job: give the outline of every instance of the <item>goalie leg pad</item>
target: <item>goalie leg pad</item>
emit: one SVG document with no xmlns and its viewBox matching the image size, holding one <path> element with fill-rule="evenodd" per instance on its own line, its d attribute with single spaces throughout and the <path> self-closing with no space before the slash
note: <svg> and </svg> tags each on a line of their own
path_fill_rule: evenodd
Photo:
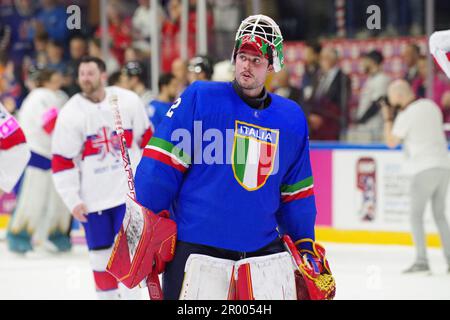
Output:
<svg viewBox="0 0 450 320">
<path fill-rule="evenodd" d="M 234 262 L 234 261 L 226 259 L 221 259 L 199 254 L 191 254 L 186 262 L 185 271 L 185 275 L 179 299 L 182 300 L 227 300 Z"/>
<path fill-rule="evenodd" d="M 294 270 L 291 259 L 288 253 L 284 252 L 275 254 L 244 259 L 237 262 L 232 260 L 216 258 L 204 255 L 194 254 L 190 255 L 186 264 L 185 271 L 185 277 L 180 295 L 180 299 L 184 300 L 195 299 L 205 300 L 208 299 L 223 300 L 227 299 L 250 300 L 297 300 Z"/>
<path fill-rule="evenodd" d="M 297 300 L 295 275 L 291 257 L 287 252 L 283 252 L 270 255 L 244 259 L 237 262 L 235 266 L 236 296 L 239 300 Z"/>
</svg>

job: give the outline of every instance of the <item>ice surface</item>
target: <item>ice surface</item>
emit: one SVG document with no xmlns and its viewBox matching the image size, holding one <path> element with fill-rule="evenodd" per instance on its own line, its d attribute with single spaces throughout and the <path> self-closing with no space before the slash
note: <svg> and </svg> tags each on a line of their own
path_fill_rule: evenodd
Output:
<svg viewBox="0 0 450 320">
<path fill-rule="evenodd" d="M 414 248 L 407 246 L 388 246 L 337 244 L 325 243 L 332 271 L 335 275 L 337 284 L 337 292 L 336 299 L 355 299 L 359 300 L 378 299 L 450 299 L 450 278 L 442 251 L 438 249 L 429 249 L 429 258 L 432 275 L 404 275 L 400 273 L 412 263 L 414 256 Z M 75 245 L 71 253 L 60 255 L 54 255 L 39 253 L 27 256 L 19 256 L 8 252 L 5 241 L 0 241 L 0 299 L 96 299 L 92 273 L 90 268 L 87 249 L 84 245 Z M 144 298 L 148 297 L 146 289 L 142 289 Z"/>
</svg>

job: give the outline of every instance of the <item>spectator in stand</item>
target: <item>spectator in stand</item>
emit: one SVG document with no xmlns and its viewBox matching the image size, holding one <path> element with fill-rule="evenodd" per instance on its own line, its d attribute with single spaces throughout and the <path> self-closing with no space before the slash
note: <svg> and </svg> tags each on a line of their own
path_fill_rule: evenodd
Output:
<svg viewBox="0 0 450 320">
<path fill-rule="evenodd" d="M 307 103 L 312 97 L 314 87 L 317 83 L 319 74 L 320 67 L 319 62 L 320 53 L 322 49 L 320 44 L 312 42 L 306 42 L 304 49 L 304 73 L 302 78 L 301 87 L 302 92 L 301 101 Z"/>
<path fill-rule="evenodd" d="M 20 85 L 15 76 L 14 69 L 14 64 L 12 60 L 7 60 L 9 59 L 6 56 L 0 57 L 0 103 L 2 103 L 9 113 L 12 113 L 20 106 L 21 100 L 22 89 Z"/>
<path fill-rule="evenodd" d="M 122 13 L 123 11 L 119 2 L 108 2 L 107 8 L 108 26 L 108 31 L 111 43 L 111 50 L 114 56 L 117 60 L 121 66 L 124 62 L 124 54 L 127 47 L 131 46 L 132 41 L 131 28 L 131 19 L 128 17 L 124 17 Z M 95 36 L 100 38 L 103 31 L 99 27 L 96 32 Z"/>
<path fill-rule="evenodd" d="M 63 44 L 51 39 L 48 43 L 46 48 L 47 56 L 47 62 L 46 69 L 53 70 L 58 72 L 63 76 L 67 74 L 67 63 L 64 59 L 64 49 Z"/>
<path fill-rule="evenodd" d="M 418 60 L 417 65 L 417 75 L 411 84 L 413 90 L 417 98 L 425 98 L 426 94 L 426 85 L 428 73 L 428 66 L 427 57 L 423 55 L 421 55 Z"/>
<path fill-rule="evenodd" d="M 356 126 L 348 131 L 348 140 L 359 142 L 381 142 L 383 139 L 383 120 L 378 101 L 381 97 L 386 96 L 388 87 L 391 80 L 383 71 L 383 55 L 378 50 L 374 50 L 362 55 L 362 61 L 363 71 L 368 77 L 363 86 L 360 94 L 358 106 L 356 110 Z"/>
<path fill-rule="evenodd" d="M 36 33 L 34 37 L 34 53 L 33 62 L 31 62 L 35 65 L 44 66 L 48 63 L 47 51 L 47 49 L 49 42 L 49 38 L 48 34 L 44 31 L 42 32 L 36 32 Z"/>
<path fill-rule="evenodd" d="M 64 7 L 56 0 L 40 0 L 41 10 L 37 13 L 36 18 L 38 22 L 48 34 L 50 39 L 62 43 L 66 43 L 69 37 L 69 30 L 66 24 L 68 16 Z"/>
<path fill-rule="evenodd" d="M 78 84 L 78 67 L 81 60 L 87 54 L 88 50 L 88 46 L 87 41 L 83 36 L 79 35 L 75 35 L 70 39 L 69 46 L 69 51 L 70 59 L 67 65 L 67 85 L 64 89 L 69 97 L 81 91 L 81 90 Z"/>
<path fill-rule="evenodd" d="M 314 89 L 310 105 L 306 107 L 311 110 L 308 117 L 310 132 L 310 138 L 313 140 L 339 140 L 342 132 L 347 128 L 348 108 L 348 104 L 350 93 L 350 79 L 340 68 L 338 64 L 339 60 L 337 51 L 332 48 L 328 47 L 322 49 L 320 56 L 320 74 L 318 82 Z"/>
<path fill-rule="evenodd" d="M 88 51 L 89 55 L 94 57 L 99 58 L 105 61 L 107 74 L 109 75 L 117 71 L 120 71 L 120 65 L 116 58 L 115 58 L 113 54 L 108 54 L 107 57 L 102 58 L 102 55 L 100 39 L 96 38 L 94 38 L 89 41 L 88 47 Z"/>
<path fill-rule="evenodd" d="M 159 90 L 159 94 L 157 98 L 153 100 L 146 106 L 146 110 L 148 115 L 151 122 L 156 128 L 163 118 L 173 103 L 178 93 L 177 90 L 177 81 L 175 77 L 171 74 L 162 74 L 159 79 L 158 84 Z"/>
<path fill-rule="evenodd" d="M 33 38 L 35 31 L 35 6 L 32 0 L 22 0 L 14 2 L 14 10 L 8 15 L 1 18 L 4 29 L 4 35 L 2 41 L 2 46 L 6 48 L 7 55 L 12 63 L 14 64 L 14 73 L 18 80 L 22 73 L 22 64 L 25 57 L 31 58 L 34 52 L 33 43 Z"/>
<path fill-rule="evenodd" d="M 421 55 L 419 46 L 415 44 L 408 44 L 402 53 L 402 58 L 405 64 L 406 64 L 407 70 L 404 76 L 404 79 L 410 84 L 412 84 L 415 78 L 417 77 L 418 73 L 418 68 L 417 64 Z"/>
<path fill-rule="evenodd" d="M 181 1 L 179 0 L 169 0 L 167 7 L 168 9 L 168 16 L 163 22 L 161 31 L 162 33 L 162 47 L 161 51 L 162 59 L 162 70 L 165 72 L 169 72 L 173 61 L 180 56 L 179 35 L 180 37 L 180 24 L 182 8 Z M 188 18 L 188 56 L 191 57 L 195 55 L 196 47 L 196 40 L 195 35 L 197 34 L 196 25 L 196 0 L 190 0 Z M 212 12 L 208 7 L 207 14 L 207 31 L 213 31 L 213 16 Z"/>
<path fill-rule="evenodd" d="M 450 124 L 450 90 L 444 93 L 442 97 L 441 102 L 444 118 L 444 123 Z"/>
<path fill-rule="evenodd" d="M 414 80 L 412 84 L 412 88 L 417 98 L 425 98 L 427 91 L 428 65 L 427 56 L 421 56 L 418 61 L 417 65 L 418 69 L 418 74 Z M 434 102 L 442 108 L 443 106 L 443 97 L 446 92 L 450 90 L 450 82 L 443 73 L 439 71 L 437 66 L 434 66 L 433 71 L 434 72 L 433 87 L 432 93 Z"/>
<path fill-rule="evenodd" d="M 137 61 L 130 61 L 125 64 L 122 68 L 121 74 L 121 78 L 119 81 L 119 86 L 123 86 L 127 89 L 131 90 L 138 94 L 142 101 L 145 107 L 154 98 L 154 94 L 148 89 L 148 78 L 146 70 L 143 64 Z"/>
<path fill-rule="evenodd" d="M 177 96 L 179 96 L 184 90 L 188 84 L 188 62 L 180 58 L 176 58 L 173 62 L 171 67 L 172 73 L 176 80 L 178 89 L 177 88 L 178 93 Z"/>
<path fill-rule="evenodd" d="M 287 68 L 283 68 L 282 70 L 274 74 L 273 81 L 273 85 L 272 85 L 274 93 L 286 98 L 290 99 L 298 103 L 299 103 L 301 95 L 301 91 L 297 88 L 293 87 L 289 82 L 290 75 Z"/>
<path fill-rule="evenodd" d="M 142 51 L 145 57 L 150 57 L 151 47 L 151 37 L 152 29 L 156 27 L 156 23 L 152 20 L 151 16 L 151 12 L 150 1 L 146 0 L 138 0 L 139 5 L 136 9 L 133 15 L 132 20 L 132 29 L 133 47 L 138 49 Z M 160 26 L 165 17 L 165 14 L 161 6 L 158 6 L 158 16 L 160 20 L 158 22 Z"/>
</svg>

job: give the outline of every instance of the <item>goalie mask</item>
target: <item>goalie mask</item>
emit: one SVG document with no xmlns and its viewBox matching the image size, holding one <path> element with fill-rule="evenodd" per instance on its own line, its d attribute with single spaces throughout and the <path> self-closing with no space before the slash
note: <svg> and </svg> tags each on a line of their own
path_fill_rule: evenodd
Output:
<svg viewBox="0 0 450 320">
<path fill-rule="evenodd" d="M 254 52 L 268 59 L 270 64 L 273 65 L 275 73 L 279 71 L 284 67 L 283 44 L 283 38 L 279 27 L 270 17 L 263 15 L 254 15 L 244 19 L 238 29 L 235 39 L 235 45 L 232 56 L 232 61 L 234 64 L 237 53 L 242 50 Z"/>
</svg>

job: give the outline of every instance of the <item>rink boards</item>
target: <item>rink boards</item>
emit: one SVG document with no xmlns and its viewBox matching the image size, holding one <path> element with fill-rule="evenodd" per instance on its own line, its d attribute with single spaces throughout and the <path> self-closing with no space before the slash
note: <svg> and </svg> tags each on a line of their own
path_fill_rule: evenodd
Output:
<svg viewBox="0 0 450 320">
<path fill-rule="evenodd" d="M 311 142 L 311 159 L 314 177 L 314 187 L 318 212 L 317 219 L 317 238 L 321 241 L 332 242 L 412 245 L 412 240 L 409 230 L 409 199 L 408 195 L 409 175 L 405 172 L 403 155 L 400 149 L 391 150 L 382 145 L 361 145 Z M 0 234 L 7 226 L 9 215 L 1 212 L 9 212 L 14 205 L 14 195 L 3 195 L 0 200 Z M 430 205 L 428 205 L 425 214 L 425 225 L 428 236 L 428 244 L 435 247 L 440 245 L 435 226 L 432 218 Z M 76 242 L 81 242 L 84 234 L 75 223 L 72 234 Z M 447 217 L 450 218 L 450 191 L 447 197 Z"/>
<path fill-rule="evenodd" d="M 311 143 L 311 157 L 313 169 L 316 199 L 318 210 L 317 227 L 317 237 L 323 241 L 358 243 L 389 244 L 412 244 L 412 239 L 410 235 L 409 212 L 410 199 L 408 194 L 409 190 L 410 175 L 405 171 L 403 152 L 399 149 L 391 150 L 382 145 L 363 145 L 343 144 Z M 425 213 L 425 227 L 428 234 L 428 244 L 436 247 L 440 245 L 431 213 L 431 208 L 428 203 Z M 447 208 L 450 209 L 450 192 L 447 196 Z M 448 209 L 446 217 L 450 216 Z"/>
</svg>

